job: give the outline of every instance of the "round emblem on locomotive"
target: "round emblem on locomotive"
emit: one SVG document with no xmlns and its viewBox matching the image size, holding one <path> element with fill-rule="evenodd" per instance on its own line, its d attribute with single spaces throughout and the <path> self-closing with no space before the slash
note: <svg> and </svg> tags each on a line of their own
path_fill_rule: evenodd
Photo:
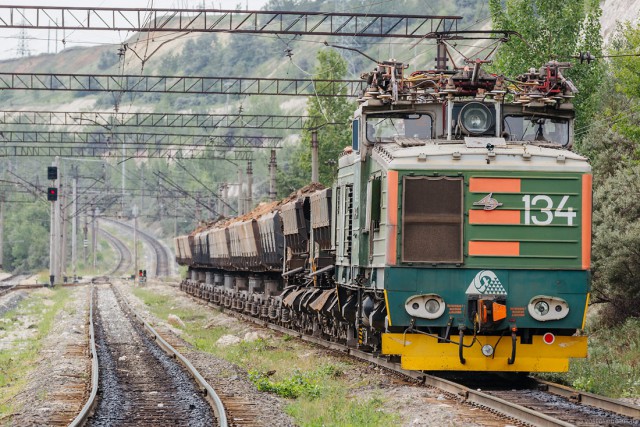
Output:
<svg viewBox="0 0 640 427">
<path fill-rule="evenodd" d="M 501 295 L 506 295 L 507 293 L 501 282 L 493 271 L 489 270 L 483 270 L 476 274 L 476 275 L 466 291 L 466 294 L 478 294 Z"/>
</svg>

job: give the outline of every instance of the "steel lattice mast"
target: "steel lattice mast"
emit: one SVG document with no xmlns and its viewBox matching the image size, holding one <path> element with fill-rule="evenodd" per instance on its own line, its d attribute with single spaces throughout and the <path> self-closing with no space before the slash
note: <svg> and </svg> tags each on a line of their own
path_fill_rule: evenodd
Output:
<svg viewBox="0 0 640 427">
<path fill-rule="evenodd" d="M 272 78 L 168 76 L 101 74 L 5 73 L 0 73 L 0 90 L 21 90 L 74 91 L 97 92 L 144 92 L 169 93 L 214 94 L 247 95 L 328 96 L 356 97 L 360 95 L 367 84 L 360 80 L 323 80 Z"/>
<path fill-rule="evenodd" d="M 24 145 L 0 145 L 0 157 L 53 157 L 57 156 L 65 158 L 97 157 L 110 158 L 118 158 L 122 157 L 129 158 L 152 158 L 175 159 L 213 159 L 247 161 L 254 160 L 254 151 L 246 149 L 229 149 L 188 146 L 182 147 L 178 146 L 158 147 L 101 147 L 82 145 L 67 146 L 57 145 L 36 146 Z"/>
<path fill-rule="evenodd" d="M 139 112 L 127 113 L 103 112 L 33 111 L 0 111 L 0 124 L 11 126 L 92 126 L 98 126 L 108 129 L 123 127 L 140 127 L 195 128 L 205 130 L 216 128 L 279 129 L 284 130 L 303 129 L 306 122 L 314 117 L 302 115 L 270 115 L 187 113 Z"/>
<path fill-rule="evenodd" d="M 291 35 L 307 34 L 312 35 L 339 36 L 411 38 L 434 38 L 437 32 L 457 31 L 457 22 L 463 18 L 458 16 L 409 15 L 397 14 L 368 14 L 325 12 L 268 11 L 251 11 L 208 9 L 185 9 L 113 8 L 0 5 L 0 28 L 96 30 L 154 32 L 216 32 L 253 34 L 260 33 Z"/>
</svg>

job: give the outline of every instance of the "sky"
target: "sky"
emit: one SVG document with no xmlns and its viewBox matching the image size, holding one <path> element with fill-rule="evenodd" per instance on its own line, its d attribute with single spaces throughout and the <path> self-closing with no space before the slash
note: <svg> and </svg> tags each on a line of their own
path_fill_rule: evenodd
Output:
<svg viewBox="0 0 640 427">
<path fill-rule="evenodd" d="M 106 31 L 71 31 L 53 30 L 25 30 L 22 35 L 20 29 L 0 29 L 0 59 L 6 59 L 19 57 L 20 38 L 24 38 L 31 55 L 36 55 L 42 53 L 55 53 L 67 47 L 88 46 L 93 44 L 120 43 L 127 39 L 131 34 L 126 32 Z M 52 1 L 40 0 L 8 0 L 0 3 L 18 6 L 53 6 L 86 7 L 161 8 L 200 8 L 204 2 L 205 8 L 226 9 L 236 9 L 239 5 L 242 9 L 259 10 L 266 4 L 268 0 L 113 0 L 56 0 Z M 61 43 L 64 38 L 65 44 Z"/>
</svg>

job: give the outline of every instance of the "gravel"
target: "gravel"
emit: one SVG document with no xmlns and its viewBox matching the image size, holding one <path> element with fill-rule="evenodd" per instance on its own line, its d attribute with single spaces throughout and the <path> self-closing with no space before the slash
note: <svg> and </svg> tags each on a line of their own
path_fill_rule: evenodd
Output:
<svg viewBox="0 0 640 427">
<path fill-rule="evenodd" d="M 11 413 L 0 415 L 0 426 L 38 426 L 67 425 L 79 413 L 88 395 L 90 364 L 87 347 L 88 343 L 88 334 L 86 326 L 88 287 L 81 287 L 71 289 L 72 297 L 63 309 L 57 313 L 50 333 L 43 339 L 42 348 L 32 370 L 24 378 L 25 385 L 19 393 L 6 401 L 0 389 L 0 403 L 10 409 Z M 28 298 L 31 293 L 36 293 L 46 298 L 53 293 L 48 289 L 40 289 L 35 291 L 20 291 L 20 299 Z M 28 316 L 17 314 L 11 321 L 30 324 L 33 320 Z M 9 340 L 14 338 L 2 336 L 0 340 L 0 348 Z M 15 292 L 4 297 L 16 298 Z M 26 331 L 36 331 L 34 327 Z"/>
<path fill-rule="evenodd" d="M 97 302 L 98 319 L 95 323 L 97 345 L 100 368 L 99 400 L 94 415 L 90 418 L 89 426 L 105 426 L 140 425 L 161 422 L 166 425 L 203 426 L 212 425 L 214 418 L 210 407 L 198 390 L 188 373 L 155 344 L 142 329 L 138 322 L 133 322 L 121 309 L 112 290 L 104 287 L 98 289 Z"/>
<path fill-rule="evenodd" d="M 2 316 L 6 313 L 10 311 L 15 309 L 22 300 L 26 297 L 27 293 L 24 291 L 15 291 L 8 294 L 0 299 L 0 316 Z"/>
<path fill-rule="evenodd" d="M 43 348 L 33 371 L 26 376 L 24 390 L 8 402 L 0 402 L 11 404 L 12 414 L 0 415 L 0 425 L 18 426 L 41 425 L 66 425 L 79 411 L 87 396 L 90 379 L 90 359 L 87 352 L 86 307 L 88 287 L 73 288 L 73 300 L 56 317 L 52 333 L 43 340 Z M 366 399 L 383 394 L 386 408 L 401 415 L 401 426 L 508 426 L 504 419 L 463 403 L 440 391 L 419 385 L 364 363 L 356 363 L 346 375 L 353 389 L 353 398 Z M 255 408 L 255 419 L 252 425 L 275 426 L 290 426 L 296 424 L 284 410 L 290 401 L 272 394 L 257 391 L 242 368 L 191 347 L 179 337 L 181 330 L 173 327 L 164 319 L 157 319 L 151 315 L 141 301 L 134 297 L 129 284 L 119 286 L 133 305 L 175 346 L 188 358 L 213 387 Z M 252 339 L 256 334 L 269 337 L 277 333 L 239 320 L 210 308 L 209 327 L 228 326 L 240 331 L 238 337 Z M 186 307 L 201 303 L 184 294 L 177 287 L 150 281 L 146 287 L 161 295 L 170 295 L 175 308 Z M 302 342 L 303 349 L 298 357 L 318 355 L 328 361 L 337 360 L 346 356 Z M 230 419 L 232 424 L 243 425 L 245 421 Z M 116 360 L 124 355 L 117 355 L 114 362 L 123 363 Z M 45 289 L 36 292 L 52 292 Z M 61 419 L 63 415 L 67 417 L 66 422 Z"/>
<path fill-rule="evenodd" d="M 401 416 L 401 426 L 509 426 L 510 424 L 500 417 L 463 403 L 439 390 L 423 386 L 411 381 L 406 380 L 377 367 L 364 363 L 355 363 L 353 369 L 345 373 L 354 390 L 354 398 L 364 400 L 382 394 L 385 400 L 385 407 Z M 125 291 L 129 300 L 147 321 L 152 322 L 158 331 L 172 332 L 173 338 L 171 345 L 185 346 L 179 350 L 191 360 L 194 365 L 216 390 L 224 390 L 224 394 L 233 394 L 244 397 L 244 400 L 252 402 L 259 408 L 258 425 L 271 426 L 290 426 L 296 423 L 283 411 L 289 401 L 274 395 L 257 391 L 242 368 L 203 352 L 197 351 L 179 337 L 181 330 L 174 328 L 164 319 L 158 319 L 149 313 L 145 305 L 131 293 L 131 287 L 119 287 Z M 252 338 L 256 334 L 260 336 L 272 336 L 276 332 L 247 323 L 210 308 L 210 317 L 207 327 L 224 326 L 240 329 L 238 336 Z M 157 294 L 170 296 L 174 307 L 178 309 L 204 303 L 190 297 L 174 286 L 151 281 L 145 287 Z M 347 357 L 339 353 L 321 348 L 307 343 L 301 343 L 305 349 L 298 357 L 304 358 L 314 354 L 328 360 L 340 360 Z"/>
</svg>

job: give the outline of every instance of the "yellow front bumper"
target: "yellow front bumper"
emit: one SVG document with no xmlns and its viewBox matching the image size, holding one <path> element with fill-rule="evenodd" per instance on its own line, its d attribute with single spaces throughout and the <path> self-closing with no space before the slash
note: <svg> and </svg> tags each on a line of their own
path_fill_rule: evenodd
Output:
<svg viewBox="0 0 640 427">
<path fill-rule="evenodd" d="M 564 372 L 568 370 L 569 358 L 587 358 L 587 336 L 557 336 L 552 344 L 544 343 L 541 336 L 534 336 L 531 344 L 521 344 L 519 336 L 516 341 L 516 354 L 515 363 L 509 365 L 507 361 L 511 357 L 512 347 L 512 336 L 503 336 L 498 344 L 499 336 L 480 336 L 472 346 L 463 349 L 465 364 L 461 363 L 459 356 L 459 345 L 450 343 L 438 343 L 438 339 L 422 334 L 382 334 L 382 353 L 388 355 L 401 355 L 401 368 L 409 370 L 418 370 L 493 371 L 532 372 Z M 494 349 L 494 355 L 487 357 L 482 354 L 482 345 L 490 344 Z M 473 336 L 464 336 L 464 345 L 471 345 Z M 454 336 L 451 341 L 458 341 L 458 337 Z"/>
</svg>

